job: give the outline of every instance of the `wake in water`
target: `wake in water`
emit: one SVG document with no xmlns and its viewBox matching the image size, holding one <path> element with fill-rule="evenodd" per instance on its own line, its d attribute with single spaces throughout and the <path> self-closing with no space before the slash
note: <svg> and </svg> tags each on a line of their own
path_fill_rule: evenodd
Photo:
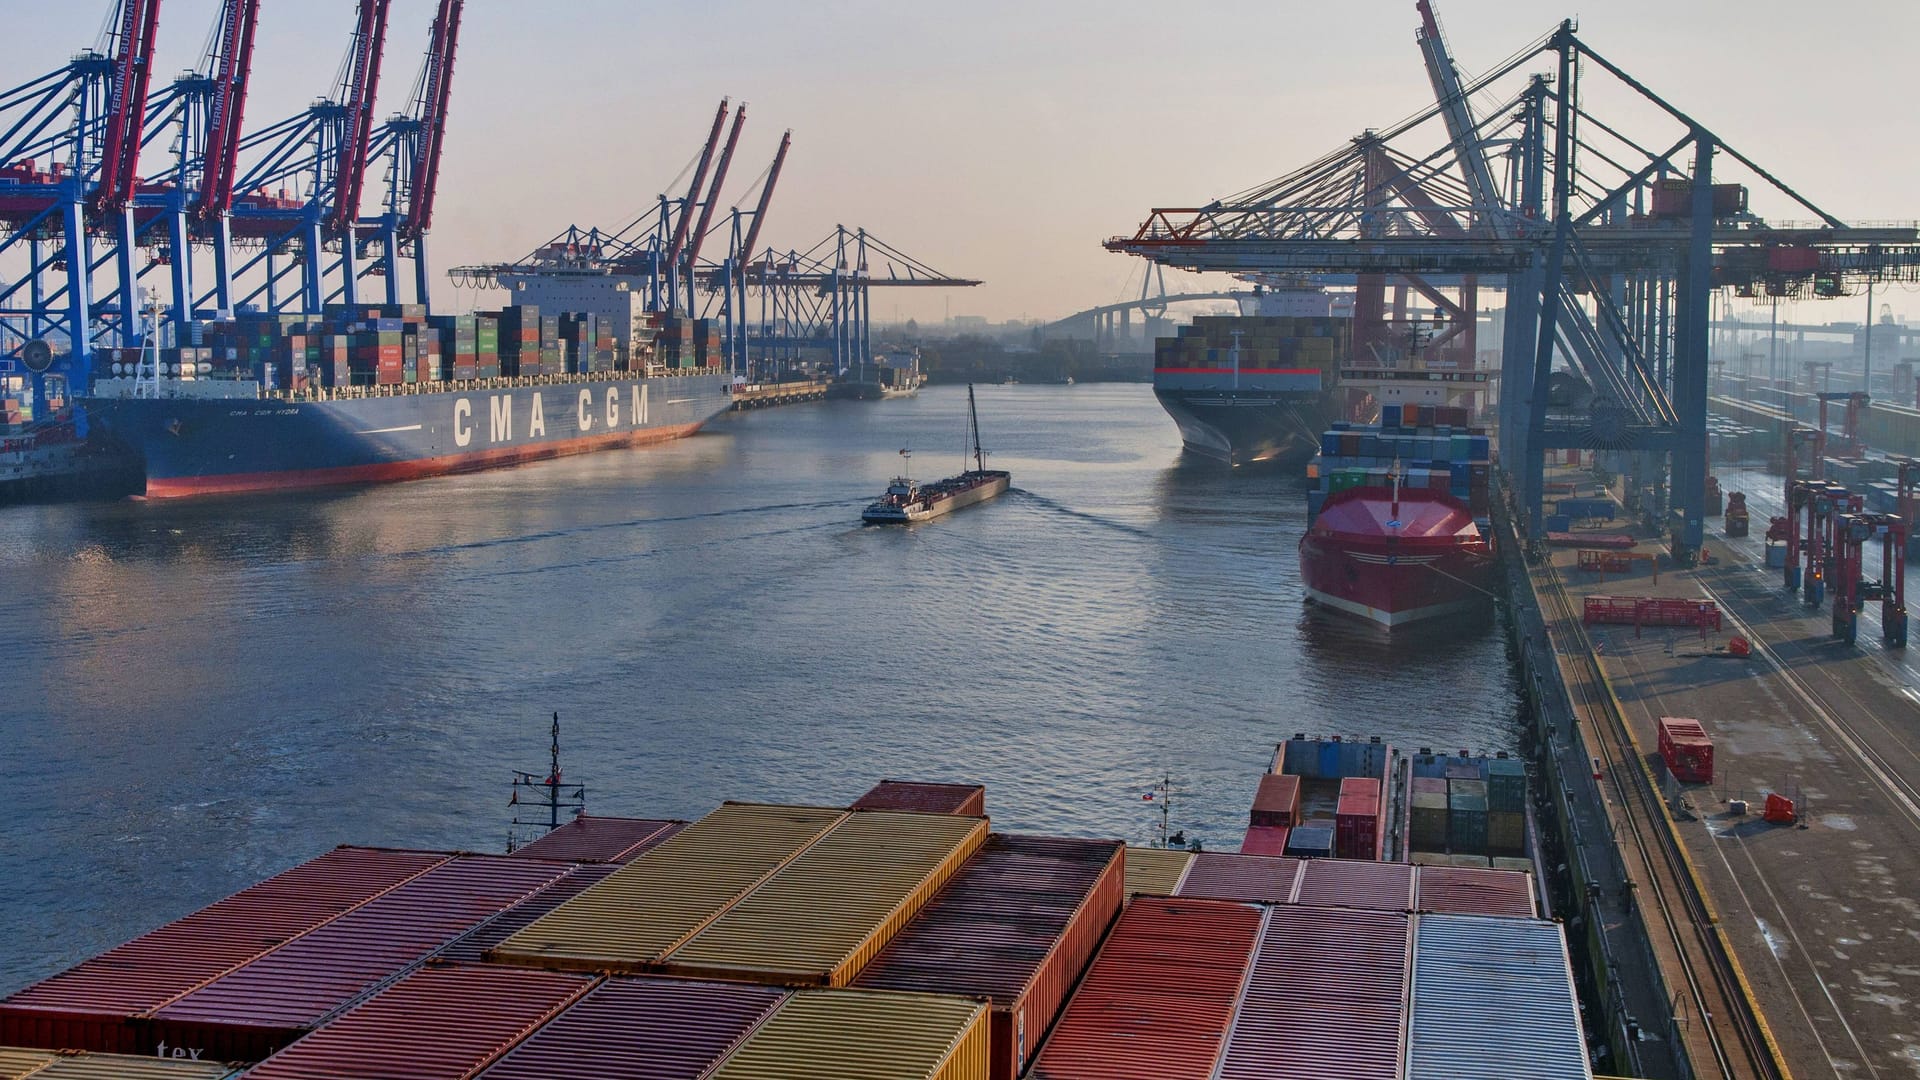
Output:
<svg viewBox="0 0 1920 1080">
<path fill-rule="evenodd" d="M 1017 487 L 1009 489 L 1008 494 L 1019 498 L 1035 506 L 1058 515 L 1079 520 L 1104 528 L 1146 539 L 1154 539 L 1153 533 L 1135 526 L 1068 507 L 1044 496 Z"/>
</svg>

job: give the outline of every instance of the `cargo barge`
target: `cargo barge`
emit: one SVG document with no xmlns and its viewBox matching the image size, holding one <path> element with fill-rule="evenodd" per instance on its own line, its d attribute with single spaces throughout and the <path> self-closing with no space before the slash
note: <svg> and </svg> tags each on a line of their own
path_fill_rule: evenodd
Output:
<svg viewBox="0 0 1920 1080">
<path fill-rule="evenodd" d="M 516 1080 L 565 1075 L 784 1080 L 830 1076 L 984 1080 L 1305 1075 L 1420 1080 L 1486 1075 L 1591 1080 L 1564 934 L 1534 906 L 1531 874 L 1360 857 L 1313 858 L 1129 848 L 1119 841 L 993 832 L 979 786 L 886 781 L 845 807 L 727 803 L 694 822 L 582 818 L 507 856 L 341 847 L 0 1000 L 0 1063 L 84 1062 L 100 1076 L 144 1058 L 143 1077 L 216 1080 L 243 1066 L 254 1080 L 297 1080 L 425 1074 Z M 1378 743 L 1295 738 L 1275 749 L 1275 769 L 1302 779 L 1304 813 L 1320 814 L 1324 786 L 1376 780 L 1384 815 L 1429 762 Z M 1388 826 L 1354 848 L 1360 856 L 1399 849 Z"/>
<path fill-rule="evenodd" d="M 968 394 L 972 456 L 976 467 L 952 477 L 921 486 L 906 475 L 893 478 L 883 495 L 862 512 L 863 523 L 883 525 L 916 523 L 932 519 L 1004 494 L 1010 488 L 1010 473 L 1002 470 L 985 470 L 973 386 L 969 383 Z M 910 452 L 903 449 L 901 455 L 910 458 Z"/>
<path fill-rule="evenodd" d="M 678 337 L 617 337 L 591 315 L 542 315 L 531 305 L 511 306 L 492 316 L 458 316 L 429 320 L 421 308 L 395 305 L 335 311 L 325 320 L 258 317 L 200 328 L 204 339 L 222 343 L 129 353 L 114 362 L 115 375 L 97 380 L 84 408 L 109 438 L 130 449 L 143 479 L 136 492 L 150 498 L 265 492 L 333 485 L 386 482 L 501 467 L 553 457 L 662 442 L 692 434 L 732 405 L 728 380 Z"/>
</svg>

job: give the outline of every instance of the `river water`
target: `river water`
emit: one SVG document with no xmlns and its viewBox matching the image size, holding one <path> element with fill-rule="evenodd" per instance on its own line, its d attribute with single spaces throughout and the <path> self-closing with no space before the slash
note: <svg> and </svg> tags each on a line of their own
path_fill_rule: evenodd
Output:
<svg viewBox="0 0 1920 1080">
<path fill-rule="evenodd" d="M 923 478 L 956 472 L 964 439 L 965 390 L 942 386 L 901 401 L 815 404 L 723 417 L 700 436 L 650 450 L 606 453 L 496 472 L 317 495 L 159 504 L 132 502 L 0 509 L 0 761 L 11 795 L 0 821 L 0 992 L 8 991 L 339 843 L 503 850 L 511 769 L 544 770 L 550 713 L 561 713 L 566 779 L 585 785 L 590 813 L 696 817 L 724 799 L 844 803 L 881 777 L 982 781 L 999 828 L 1150 840 L 1161 818 L 1141 795 L 1170 775 L 1174 828 L 1231 851 L 1275 742 L 1297 732 L 1376 734 L 1401 745 L 1494 751 L 1518 742 L 1517 699 L 1497 620 L 1388 641 L 1303 605 L 1294 549 L 1305 522 L 1300 478 L 1183 462 L 1175 429 L 1144 385 L 982 386 L 979 409 L 992 465 L 1012 470 L 1015 490 L 997 501 L 912 529 L 861 528 L 858 511 L 904 462 Z"/>
</svg>

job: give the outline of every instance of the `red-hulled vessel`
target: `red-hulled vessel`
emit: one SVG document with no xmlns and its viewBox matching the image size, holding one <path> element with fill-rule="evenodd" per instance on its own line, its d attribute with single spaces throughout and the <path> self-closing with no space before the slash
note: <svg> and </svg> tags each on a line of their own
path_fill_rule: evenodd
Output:
<svg viewBox="0 0 1920 1080">
<path fill-rule="evenodd" d="M 1391 487 L 1363 486 L 1329 494 L 1300 544 L 1301 570 L 1308 594 L 1317 603 L 1393 628 L 1429 618 L 1475 610 L 1489 602 L 1487 586 L 1492 560 L 1491 546 L 1465 504 L 1442 492 L 1400 485 L 1396 477 Z"/>
</svg>

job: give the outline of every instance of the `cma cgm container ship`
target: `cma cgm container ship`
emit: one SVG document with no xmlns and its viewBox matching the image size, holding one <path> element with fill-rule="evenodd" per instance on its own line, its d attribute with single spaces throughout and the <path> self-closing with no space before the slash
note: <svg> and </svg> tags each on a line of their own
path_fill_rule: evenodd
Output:
<svg viewBox="0 0 1920 1080">
<path fill-rule="evenodd" d="M 1297 467 L 1315 452 L 1319 434 L 1331 421 L 1350 418 L 1349 391 L 1338 385 L 1338 371 L 1350 348 L 1352 319 L 1334 314 L 1330 296 L 1315 288 L 1251 293 L 1242 309 L 1258 312 L 1239 316 L 1202 316 L 1180 329 L 1178 337 L 1156 340 L 1154 383 L 1156 397 L 1178 425 L 1186 451 L 1236 466 L 1260 462 Z"/>
<path fill-rule="evenodd" d="M 206 328 L 206 338 L 221 344 L 166 350 L 156 379 L 150 359 L 114 365 L 124 374 L 96 382 L 88 413 L 139 459 L 146 497 L 162 498 L 391 481 L 498 467 L 551 457 L 659 442 L 692 434 L 731 405 L 728 381 L 667 327 L 655 342 L 629 342 L 589 315 L 540 317 L 531 305 L 505 309 L 497 316 L 460 316 L 435 326 L 420 312 L 399 307 L 393 319 L 380 309 L 365 310 L 357 322 L 246 321 Z"/>
</svg>

